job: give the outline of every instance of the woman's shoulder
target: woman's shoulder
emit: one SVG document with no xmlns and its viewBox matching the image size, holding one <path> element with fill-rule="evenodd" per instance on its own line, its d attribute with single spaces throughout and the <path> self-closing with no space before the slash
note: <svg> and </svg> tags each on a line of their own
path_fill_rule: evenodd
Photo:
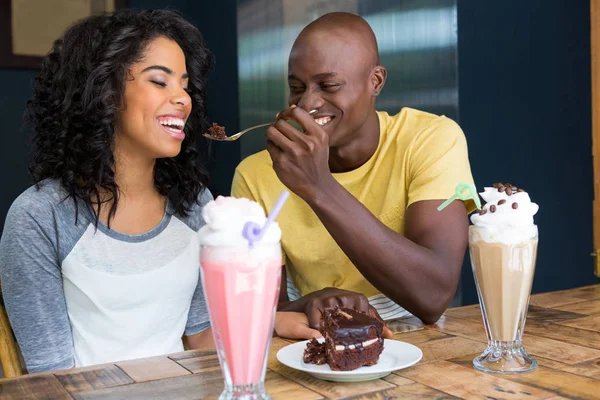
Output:
<svg viewBox="0 0 600 400">
<path fill-rule="evenodd" d="M 205 224 L 204 220 L 202 216 L 202 209 L 209 201 L 213 200 L 213 196 L 208 188 L 204 188 L 199 194 L 196 201 L 190 205 L 189 209 L 185 216 L 175 215 L 175 216 L 187 225 L 191 230 L 197 231 Z"/>
<path fill-rule="evenodd" d="M 55 228 L 65 222 L 70 221 L 74 223 L 76 214 L 81 220 L 85 219 L 84 207 L 80 207 L 76 211 L 75 201 L 69 198 L 69 193 L 57 179 L 46 179 L 28 188 L 15 199 L 8 212 L 6 219 L 6 224 L 13 222 L 17 224 L 25 224 L 33 222 L 40 227 Z"/>
<path fill-rule="evenodd" d="M 10 208 L 9 212 L 27 212 L 31 214 L 37 214 L 41 212 L 48 211 L 60 206 L 68 196 L 67 192 L 57 179 L 46 179 L 28 188 L 15 199 Z"/>
</svg>

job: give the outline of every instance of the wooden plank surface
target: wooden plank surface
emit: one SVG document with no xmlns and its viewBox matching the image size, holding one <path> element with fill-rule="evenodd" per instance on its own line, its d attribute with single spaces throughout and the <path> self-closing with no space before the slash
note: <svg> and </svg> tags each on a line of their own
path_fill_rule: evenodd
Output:
<svg viewBox="0 0 600 400">
<path fill-rule="evenodd" d="M 415 367 L 395 372 L 399 375 L 423 384 L 427 386 L 460 398 L 516 399 L 539 399 L 553 396 L 552 392 L 524 384 L 513 382 L 501 376 L 483 373 L 470 368 L 457 365 L 447 361 L 436 361 L 428 364 L 420 364 Z"/>
<path fill-rule="evenodd" d="M 220 371 L 208 371 L 199 376 L 195 374 L 146 382 L 137 383 L 133 385 L 120 386 L 93 391 L 81 392 L 73 394 L 73 398 L 79 400 L 160 400 L 169 399 L 186 400 L 209 399 L 217 399 L 223 389 L 223 382 Z"/>
<path fill-rule="evenodd" d="M 525 328 L 525 335 L 543 337 L 559 340 L 564 342 L 600 350 L 600 332 L 596 332 L 587 330 L 579 329 L 573 327 L 561 325 L 554 323 L 537 320 L 527 320 Z"/>
<path fill-rule="evenodd" d="M 2 379 L 0 387 L 0 399 L 5 400 L 19 400 L 28 399 L 51 400 L 71 400 L 72 398 L 67 391 L 52 373 L 45 373 L 43 374 L 37 374 L 29 376 L 26 375 L 18 378 L 8 379 Z"/>
<path fill-rule="evenodd" d="M 136 382 L 141 382 L 192 374 L 189 370 L 183 367 L 173 360 L 164 355 L 160 357 L 157 357 L 119 362 L 116 365 Z"/>
<path fill-rule="evenodd" d="M 203 371 L 210 370 L 220 370 L 220 367 L 218 357 L 216 353 L 211 354 L 203 355 L 199 357 L 195 357 L 182 359 L 178 359 L 177 363 L 184 368 L 192 373 L 199 373 Z"/>
<path fill-rule="evenodd" d="M 572 320 L 563 321 L 558 324 L 572 327 L 596 332 L 600 332 L 600 315 L 594 315 Z"/>
<path fill-rule="evenodd" d="M 72 393 L 84 391 L 89 391 L 106 388 L 129 384 L 135 381 L 114 364 L 107 364 L 105 365 L 88 367 L 74 370 L 68 370 L 56 372 L 54 374 L 59 382 L 68 392 Z"/>
<path fill-rule="evenodd" d="M 567 305 L 554 308 L 557 310 L 567 311 L 576 313 L 586 315 L 600 314 L 600 300 L 595 300 L 593 301 L 586 301 Z"/>
<path fill-rule="evenodd" d="M 487 342 L 478 305 L 449 309 L 435 325 L 425 325 L 413 317 L 392 321 L 390 325 L 395 333 L 394 339 L 414 344 L 423 350 L 423 358 L 417 365 L 397 371 L 383 378 L 366 382 L 339 383 L 316 379 L 305 373 L 286 367 L 276 360 L 276 351 L 294 341 L 273 337 L 265 385 L 273 399 L 313 400 L 322 399 L 465 399 L 478 398 L 511 399 L 600 399 L 600 285 L 533 296 L 525 330 L 524 347 L 539 363 L 538 370 L 529 373 L 501 375 L 483 373 L 473 368 L 472 360 L 484 350 Z M 215 350 L 193 350 L 166 356 L 101 365 L 0 380 L 0 399 L 201 399 L 217 399 L 223 388 L 223 380 Z"/>
</svg>

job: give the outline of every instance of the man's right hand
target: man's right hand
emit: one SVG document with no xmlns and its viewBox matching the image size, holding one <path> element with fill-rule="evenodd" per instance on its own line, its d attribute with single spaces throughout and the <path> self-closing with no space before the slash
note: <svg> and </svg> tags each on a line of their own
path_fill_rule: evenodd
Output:
<svg viewBox="0 0 600 400">
<path fill-rule="evenodd" d="M 321 330 L 321 316 L 326 308 L 342 307 L 354 309 L 368 314 L 382 322 L 384 324 L 383 335 L 384 338 L 391 338 L 394 334 L 385 324 L 374 307 L 369 304 L 368 300 L 364 294 L 335 288 L 326 288 L 312 293 L 306 296 L 306 303 L 304 311 L 308 319 L 308 323 L 311 328 Z"/>
</svg>

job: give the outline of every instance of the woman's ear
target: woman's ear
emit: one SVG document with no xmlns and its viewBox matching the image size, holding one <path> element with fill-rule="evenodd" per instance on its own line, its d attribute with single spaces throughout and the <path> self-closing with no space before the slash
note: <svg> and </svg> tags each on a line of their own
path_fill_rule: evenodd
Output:
<svg viewBox="0 0 600 400">
<path fill-rule="evenodd" d="M 387 72 L 384 66 L 378 65 L 373 68 L 371 75 L 372 88 L 372 92 L 373 96 L 378 96 L 385 84 L 387 76 Z"/>
</svg>

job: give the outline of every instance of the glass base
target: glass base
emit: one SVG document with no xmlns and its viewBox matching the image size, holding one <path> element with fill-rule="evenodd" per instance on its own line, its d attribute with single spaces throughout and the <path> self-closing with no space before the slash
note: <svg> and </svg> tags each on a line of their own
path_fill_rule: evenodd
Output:
<svg viewBox="0 0 600 400">
<path fill-rule="evenodd" d="M 495 341 L 489 343 L 485 351 L 479 356 L 473 359 L 473 364 L 476 369 L 486 372 L 499 373 L 520 373 L 533 371 L 537 368 L 538 364 L 536 360 L 530 357 L 519 341 L 507 342 Z"/>
<path fill-rule="evenodd" d="M 271 397 L 267 395 L 263 383 L 255 383 L 257 384 L 237 385 L 226 385 L 224 390 L 221 394 L 218 400 L 271 400 Z"/>
</svg>

